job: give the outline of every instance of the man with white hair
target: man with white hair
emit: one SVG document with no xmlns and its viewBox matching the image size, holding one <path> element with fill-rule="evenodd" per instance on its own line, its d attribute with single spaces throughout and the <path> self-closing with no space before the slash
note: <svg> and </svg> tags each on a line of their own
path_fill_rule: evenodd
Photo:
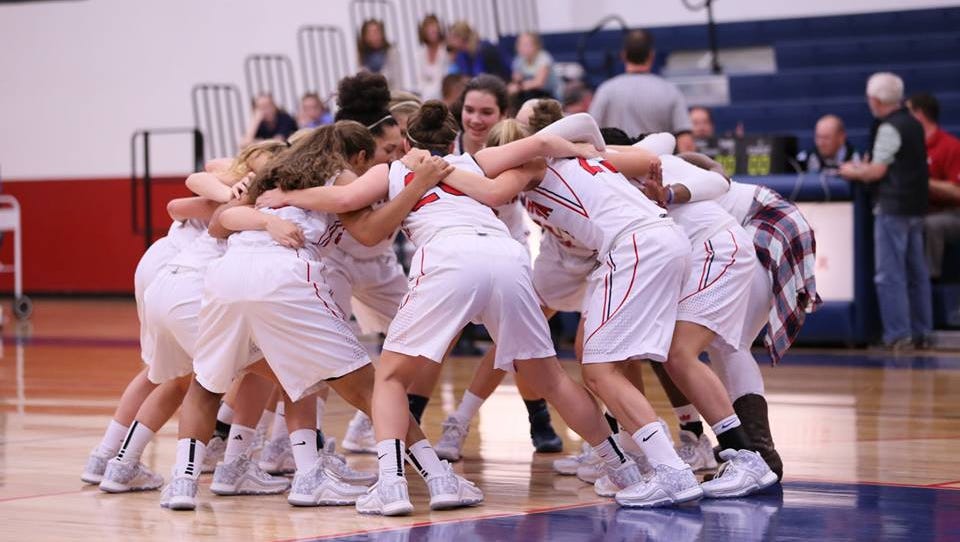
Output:
<svg viewBox="0 0 960 542">
<path fill-rule="evenodd" d="M 925 346 L 932 330 L 932 307 L 931 290 L 924 249 L 924 217 L 928 209 L 929 181 L 924 129 L 902 104 L 904 89 L 903 81 L 893 73 L 881 72 L 871 76 L 867 84 L 866 95 L 871 112 L 876 119 L 872 132 L 870 162 L 842 164 L 839 172 L 844 178 L 869 184 L 873 190 L 874 216 L 875 282 L 883 327 L 883 345 L 896 353 Z"/>
</svg>

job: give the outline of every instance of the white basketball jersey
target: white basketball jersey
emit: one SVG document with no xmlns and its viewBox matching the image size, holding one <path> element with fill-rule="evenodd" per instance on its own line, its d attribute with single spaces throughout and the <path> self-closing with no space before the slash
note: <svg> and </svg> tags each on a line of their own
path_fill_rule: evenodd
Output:
<svg viewBox="0 0 960 542">
<path fill-rule="evenodd" d="M 203 271 L 209 264 L 223 255 L 226 249 L 226 241 L 212 237 L 205 229 L 194 238 L 192 242 L 184 248 L 168 262 L 168 265 L 189 268 Z"/>
<path fill-rule="evenodd" d="M 482 204 L 447 185 L 440 183 L 425 194 L 403 221 L 402 227 L 406 236 L 418 247 L 422 246 L 441 231 L 456 228 L 471 228 L 475 230 L 509 236 L 509 232 L 503 222 L 497 218 L 492 209 Z M 414 173 L 399 161 L 393 161 L 389 171 L 389 197 L 393 200 L 414 178 Z M 443 158 L 451 165 L 480 175 L 484 175 L 481 169 L 469 154 L 459 156 L 449 155 Z"/>
<path fill-rule="evenodd" d="M 207 229 L 207 224 L 203 221 L 195 219 L 184 221 L 174 221 L 168 230 L 166 237 L 170 243 L 179 250 L 181 250 L 188 246 L 199 234 Z"/>
<path fill-rule="evenodd" d="M 737 221 L 715 201 L 709 200 L 668 206 L 668 214 L 683 230 L 694 246 L 698 246 L 702 242 L 719 232 L 737 225 Z M 661 157 L 664 185 L 683 183 L 684 170 L 692 166 L 678 157 L 666 155 Z"/>
<path fill-rule="evenodd" d="M 535 188 L 526 192 L 527 210 L 532 218 L 568 235 L 582 246 L 602 254 L 608 252 L 614 240 L 623 232 L 662 222 L 669 223 L 665 212 L 633 187 L 608 161 L 596 159 L 556 159 L 548 161 L 546 173 L 541 183 Z"/>
<path fill-rule="evenodd" d="M 331 215 L 302 209 L 290 206 L 286 206 L 278 209 L 258 209 L 263 213 L 276 216 L 296 224 L 303 232 L 305 240 L 305 246 L 311 246 L 316 245 L 327 230 L 331 219 Z M 268 232 L 260 230 L 238 232 L 230 236 L 228 243 L 228 248 L 285 248 L 275 242 Z"/>
<path fill-rule="evenodd" d="M 749 218 L 748 214 L 754 202 L 759 186 L 732 181 L 728 192 L 715 200 L 720 206 L 737 220 L 741 225 L 745 226 Z"/>
<path fill-rule="evenodd" d="M 526 244 L 530 233 L 525 218 L 526 213 L 520 198 L 518 197 L 509 203 L 493 209 L 495 214 L 505 225 L 513 238 L 522 244 Z"/>
</svg>

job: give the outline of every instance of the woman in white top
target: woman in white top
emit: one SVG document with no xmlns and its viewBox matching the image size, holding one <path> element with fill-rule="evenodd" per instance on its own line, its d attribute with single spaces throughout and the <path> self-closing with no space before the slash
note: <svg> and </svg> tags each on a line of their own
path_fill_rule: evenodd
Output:
<svg viewBox="0 0 960 542">
<path fill-rule="evenodd" d="M 418 38 L 421 46 L 417 56 L 417 83 L 415 88 L 423 100 L 442 99 L 442 80 L 449 73 L 450 55 L 446 49 L 445 38 L 442 26 L 437 16 L 431 13 L 425 16 L 418 27 Z"/>
</svg>

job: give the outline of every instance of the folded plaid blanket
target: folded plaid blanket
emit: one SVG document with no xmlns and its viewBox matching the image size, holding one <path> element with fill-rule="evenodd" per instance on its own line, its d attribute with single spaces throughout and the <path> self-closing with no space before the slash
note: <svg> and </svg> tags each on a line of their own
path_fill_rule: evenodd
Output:
<svg viewBox="0 0 960 542">
<path fill-rule="evenodd" d="M 812 229 L 797 207 L 772 190 L 759 186 L 745 226 L 753 234 L 756 252 L 760 262 L 771 276 L 775 300 L 770 312 L 764 340 L 774 364 L 778 363 L 796 338 L 803 324 L 806 313 L 814 311 L 822 302 L 816 291 L 815 268 L 816 241 Z"/>
</svg>

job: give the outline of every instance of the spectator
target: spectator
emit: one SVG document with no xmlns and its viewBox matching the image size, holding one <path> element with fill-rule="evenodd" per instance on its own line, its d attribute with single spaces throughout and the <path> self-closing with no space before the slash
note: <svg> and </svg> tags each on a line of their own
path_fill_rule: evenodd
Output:
<svg viewBox="0 0 960 542">
<path fill-rule="evenodd" d="M 460 99 L 470 78 L 460 74 L 448 74 L 443 78 L 442 87 L 442 100 L 452 112 L 456 110 L 456 106 Z"/>
<path fill-rule="evenodd" d="M 271 94 L 267 93 L 261 93 L 253 101 L 253 113 L 244 136 L 240 143 L 242 148 L 257 140 L 275 139 L 284 140 L 298 129 L 296 120 L 282 109 L 278 108 Z"/>
<path fill-rule="evenodd" d="M 516 50 L 517 54 L 512 65 L 512 80 L 508 88 L 515 110 L 527 100 L 535 98 L 554 98 L 557 91 L 557 79 L 553 69 L 554 58 L 547 51 L 543 50 L 540 37 L 536 34 L 529 32 L 525 32 L 518 35 L 516 42 Z"/>
<path fill-rule="evenodd" d="M 450 58 L 445 46 L 445 38 L 442 27 L 438 18 L 435 14 L 427 14 L 421 22 L 418 31 L 419 41 L 421 45 L 418 57 L 418 79 L 416 88 L 423 100 L 438 99 L 442 98 L 442 82 L 445 75 L 449 72 Z"/>
<path fill-rule="evenodd" d="M 944 249 L 945 243 L 960 239 L 960 140 L 939 128 L 939 102 L 935 97 L 927 93 L 920 93 L 909 97 L 908 108 L 924 129 L 927 153 L 930 189 L 929 194 L 933 212 L 925 217 L 926 251 L 931 278 L 941 279 Z"/>
<path fill-rule="evenodd" d="M 300 105 L 298 123 L 301 128 L 313 128 L 332 123 L 334 118 L 331 113 L 317 94 L 311 92 L 303 95 Z"/>
<path fill-rule="evenodd" d="M 395 50 L 386 38 L 384 23 L 377 19 L 368 19 L 362 23 L 357 43 L 359 60 L 361 68 L 373 73 L 379 73 L 385 76 L 391 88 L 402 86 L 400 60 Z"/>
<path fill-rule="evenodd" d="M 841 164 L 849 161 L 858 162 L 861 158 L 859 154 L 847 140 L 844 123 L 840 118 L 834 115 L 825 115 L 819 119 L 816 125 L 814 138 L 815 148 L 811 151 L 803 151 L 797 157 L 802 170 L 808 172 L 836 175 Z"/>
<path fill-rule="evenodd" d="M 689 109 L 689 115 L 692 128 L 692 135 L 695 140 L 708 140 L 715 137 L 715 128 L 712 113 L 708 108 L 701 106 L 694 106 Z"/>
<path fill-rule="evenodd" d="M 563 93 L 562 103 L 564 114 L 568 115 L 583 112 L 588 112 L 590 108 L 593 97 L 593 90 L 581 81 L 573 81 L 568 83 Z"/>
<path fill-rule="evenodd" d="M 691 124 L 685 99 L 677 87 L 658 76 L 650 73 L 655 57 L 653 36 L 645 30 L 632 30 L 625 36 L 621 56 L 627 72 L 604 82 L 597 90 L 590 108 L 590 113 L 600 126 L 618 127 L 633 137 L 639 134 L 663 132 L 671 132 L 677 136 L 678 152 L 694 151 L 695 147 L 691 132 Z"/>
<path fill-rule="evenodd" d="M 911 350 L 916 346 L 925 346 L 932 329 L 932 304 L 930 282 L 923 245 L 924 217 L 928 208 L 928 182 L 927 157 L 923 127 L 901 104 L 903 97 L 903 82 L 898 76 L 886 72 L 873 74 L 867 82 L 866 95 L 871 112 L 876 119 L 871 136 L 871 159 L 869 163 L 845 162 L 838 171 L 844 178 L 869 184 L 873 187 L 874 207 L 875 282 L 883 327 L 883 345 L 895 352 Z"/>
<path fill-rule="evenodd" d="M 477 34 L 467 22 L 459 21 L 449 29 L 447 40 L 448 49 L 455 54 L 451 68 L 452 72 L 472 77 L 485 73 L 497 76 L 506 81 L 510 79 L 508 64 L 497 47 L 486 40 L 481 40 Z"/>
</svg>

